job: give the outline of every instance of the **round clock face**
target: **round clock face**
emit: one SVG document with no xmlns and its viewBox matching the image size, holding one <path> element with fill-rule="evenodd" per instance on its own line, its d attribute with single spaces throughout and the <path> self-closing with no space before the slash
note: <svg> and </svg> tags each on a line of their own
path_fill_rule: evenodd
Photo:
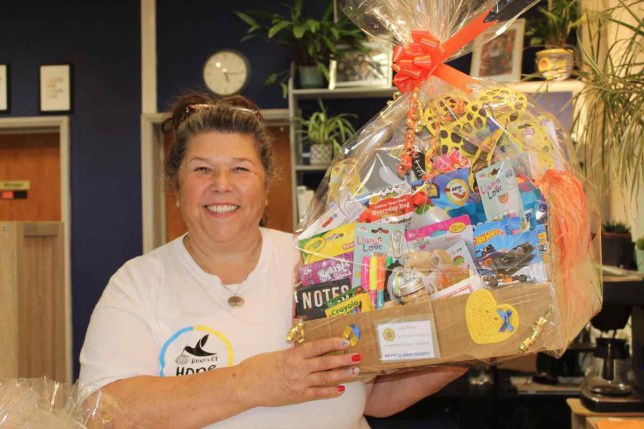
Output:
<svg viewBox="0 0 644 429">
<path fill-rule="evenodd" d="M 209 89 L 218 95 L 225 96 L 239 93 L 245 88 L 250 79 L 250 70 L 249 63 L 245 56 L 237 51 L 227 50 L 223 50 L 215 53 L 207 60 L 203 70 L 203 75 L 204 81 Z"/>
</svg>

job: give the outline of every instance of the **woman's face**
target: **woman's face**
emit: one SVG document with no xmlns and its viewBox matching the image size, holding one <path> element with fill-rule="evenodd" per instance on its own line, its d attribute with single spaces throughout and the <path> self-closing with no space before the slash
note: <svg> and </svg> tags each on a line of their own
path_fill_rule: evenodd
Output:
<svg viewBox="0 0 644 429">
<path fill-rule="evenodd" d="M 179 169 L 177 197 L 179 208 L 192 238 L 206 239 L 218 244 L 230 243 L 255 234 L 267 203 L 266 176 L 252 136 L 235 133 L 207 132 L 193 136 L 187 143 L 186 152 Z"/>
</svg>

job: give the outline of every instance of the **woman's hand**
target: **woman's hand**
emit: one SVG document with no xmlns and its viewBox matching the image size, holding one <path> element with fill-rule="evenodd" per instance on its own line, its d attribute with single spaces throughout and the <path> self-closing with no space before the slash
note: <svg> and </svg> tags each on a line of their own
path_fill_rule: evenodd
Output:
<svg viewBox="0 0 644 429">
<path fill-rule="evenodd" d="M 291 349 L 256 355 L 236 365 L 196 374 L 177 377 L 140 376 L 118 380 L 109 384 L 102 389 L 120 402 L 128 405 L 128 415 L 114 419 L 114 427 L 129 427 L 133 418 L 139 428 L 170 428 L 174 429 L 203 427 L 226 419 L 258 406 L 278 406 L 340 396 L 344 391 L 343 383 L 355 381 L 358 374 L 357 365 L 361 359 L 358 354 L 350 353 L 341 355 L 328 353 L 346 351 L 349 342 L 336 337 L 312 342 Z"/>
<path fill-rule="evenodd" d="M 340 396 L 344 391 L 343 383 L 355 381 L 359 372 L 357 366 L 361 359 L 359 354 L 352 353 L 337 355 L 327 353 L 337 351 L 342 352 L 348 347 L 349 341 L 338 338 L 330 338 L 310 342 L 290 349 L 257 355 L 245 360 L 239 365 L 240 375 L 245 386 L 244 392 L 255 406 L 278 406 Z"/>
</svg>

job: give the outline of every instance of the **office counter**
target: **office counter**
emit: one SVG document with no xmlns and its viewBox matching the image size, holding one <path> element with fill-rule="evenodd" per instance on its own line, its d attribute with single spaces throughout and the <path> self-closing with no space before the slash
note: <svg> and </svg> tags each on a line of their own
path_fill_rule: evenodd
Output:
<svg viewBox="0 0 644 429">
<path fill-rule="evenodd" d="M 373 429 L 395 428 L 416 429 L 424 428 L 441 429 L 482 429 L 489 428 L 566 429 L 570 427 L 570 412 L 565 399 L 578 397 L 579 391 L 578 386 L 554 386 L 536 383 L 525 383 L 529 375 L 490 368 L 492 384 L 482 386 L 472 386 L 468 381 L 468 373 L 440 391 L 392 417 L 384 419 L 368 419 Z"/>
</svg>

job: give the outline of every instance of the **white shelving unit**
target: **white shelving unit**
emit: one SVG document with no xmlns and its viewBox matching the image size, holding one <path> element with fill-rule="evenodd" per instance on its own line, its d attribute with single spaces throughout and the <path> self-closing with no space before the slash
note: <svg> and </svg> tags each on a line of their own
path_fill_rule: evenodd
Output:
<svg viewBox="0 0 644 429">
<path fill-rule="evenodd" d="M 565 80 L 563 81 L 539 81 L 521 82 L 507 85 L 508 87 L 526 93 L 531 94 L 551 92 L 555 93 L 558 92 L 568 92 L 575 94 L 583 88 L 583 83 L 576 80 Z"/>
<path fill-rule="evenodd" d="M 300 115 L 300 109 L 299 104 L 301 100 L 307 100 L 324 99 L 328 100 L 339 99 L 364 99 L 375 98 L 386 99 L 391 98 L 397 89 L 393 87 L 389 88 L 342 88 L 331 90 L 322 88 L 318 89 L 294 89 L 292 79 L 289 82 L 288 100 L 289 116 L 293 118 Z M 292 197 L 292 210 L 295 228 L 299 220 L 298 209 L 297 187 L 302 184 L 303 174 L 314 172 L 324 173 L 328 166 L 314 166 L 303 164 L 300 143 L 298 139 L 295 126 L 291 125 L 290 130 Z M 511 88 L 529 94 L 538 95 L 564 93 L 568 100 L 583 88 L 583 84 L 575 79 L 556 82 L 537 81 L 533 82 L 522 82 L 506 85 Z"/>
<path fill-rule="evenodd" d="M 375 98 L 386 99 L 391 98 L 397 89 L 393 87 L 389 88 L 341 88 L 330 90 L 325 88 L 313 89 L 297 89 L 293 88 L 293 83 L 291 78 L 288 87 L 288 95 L 289 117 L 293 118 L 300 115 L 300 109 L 299 104 L 301 100 L 313 100 L 320 99 L 324 100 L 343 99 L 362 99 Z M 292 124 L 290 128 L 290 144 L 291 150 L 292 210 L 295 228 L 299 220 L 298 209 L 297 187 L 302 185 L 302 181 L 303 174 L 314 172 L 323 173 L 327 170 L 328 166 L 314 166 L 303 163 L 300 143 L 296 131 L 295 126 Z"/>
</svg>

